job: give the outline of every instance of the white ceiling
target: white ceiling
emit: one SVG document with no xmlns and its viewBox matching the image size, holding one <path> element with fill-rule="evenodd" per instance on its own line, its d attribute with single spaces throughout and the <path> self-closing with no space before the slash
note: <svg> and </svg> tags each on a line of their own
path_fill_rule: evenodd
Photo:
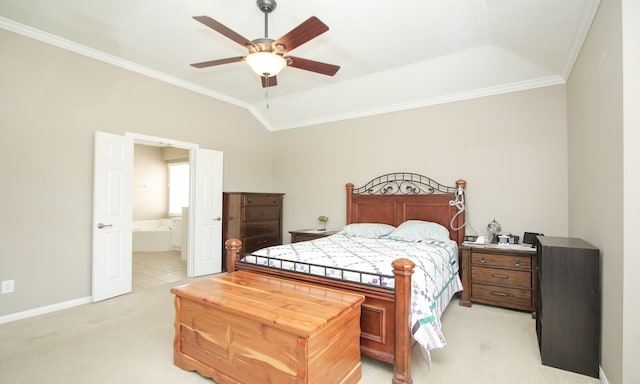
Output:
<svg viewBox="0 0 640 384">
<path fill-rule="evenodd" d="M 250 40 L 264 37 L 264 15 L 252 0 L 0 0 L 0 27 L 102 60 L 247 108 L 266 128 L 274 131 L 507 92 L 565 83 L 597 9 L 599 0 L 297 0 L 277 0 L 277 7 L 269 16 L 269 38 L 277 39 L 310 17 L 315 15 L 331 29 L 292 51 L 291 55 L 342 66 L 337 75 L 330 77 L 294 68 L 286 68 L 279 74 L 277 87 L 262 88 L 259 79 L 243 61 L 199 70 L 188 64 L 210 60 L 247 55 L 243 47 L 194 20 L 192 16 L 207 15 Z"/>
</svg>

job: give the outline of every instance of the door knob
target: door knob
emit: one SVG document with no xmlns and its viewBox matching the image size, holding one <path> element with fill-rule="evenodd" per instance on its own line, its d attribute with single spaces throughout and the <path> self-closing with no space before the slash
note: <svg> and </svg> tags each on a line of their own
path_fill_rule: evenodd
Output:
<svg viewBox="0 0 640 384">
<path fill-rule="evenodd" d="M 221 217 L 219 216 L 213 219 L 215 221 L 221 221 Z"/>
<path fill-rule="evenodd" d="M 98 229 L 102 229 L 106 227 L 112 227 L 111 223 L 106 225 L 102 223 L 98 223 L 97 226 Z"/>
</svg>

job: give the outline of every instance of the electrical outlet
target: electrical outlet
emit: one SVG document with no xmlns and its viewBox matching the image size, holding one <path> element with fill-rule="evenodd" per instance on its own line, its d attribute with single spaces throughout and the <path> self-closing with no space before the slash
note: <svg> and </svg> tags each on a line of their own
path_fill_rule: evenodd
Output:
<svg viewBox="0 0 640 384">
<path fill-rule="evenodd" d="M 6 280 L 1 282 L 1 293 L 4 294 L 10 293 L 14 292 L 15 286 L 15 281 L 13 280 Z"/>
</svg>

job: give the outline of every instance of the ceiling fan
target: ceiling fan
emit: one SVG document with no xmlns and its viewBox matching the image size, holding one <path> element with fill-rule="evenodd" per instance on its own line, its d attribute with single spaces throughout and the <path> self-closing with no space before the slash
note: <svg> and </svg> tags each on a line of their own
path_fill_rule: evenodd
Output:
<svg viewBox="0 0 640 384">
<path fill-rule="evenodd" d="M 292 56 L 284 56 L 290 51 L 329 30 L 327 26 L 314 15 L 277 40 L 268 38 L 268 14 L 274 10 L 277 5 L 275 0 L 257 0 L 257 6 L 264 13 L 265 23 L 265 37 L 250 41 L 219 22 L 207 16 L 193 16 L 196 20 L 248 49 L 249 55 L 215 60 L 191 64 L 194 68 L 202 68 L 242 61 L 246 61 L 250 66 L 261 78 L 263 87 L 277 86 L 276 76 L 282 68 L 287 66 L 331 76 L 335 75 L 340 68 L 339 66 Z"/>
</svg>

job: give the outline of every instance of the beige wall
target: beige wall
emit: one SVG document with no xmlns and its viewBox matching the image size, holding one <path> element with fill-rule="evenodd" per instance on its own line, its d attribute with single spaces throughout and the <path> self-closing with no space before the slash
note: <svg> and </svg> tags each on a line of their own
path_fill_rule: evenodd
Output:
<svg viewBox="0 0 640 384">
<path fill-rule="evenodd" d="M 168 190 L 167 186 L 168 182 L 167 165 L 163 157 L 163 148 L 145 145 L 137 144 L 134 147 L 133 190 L 132 194 L 133 200 L 132 216 L 134 220 L 148 220 L 159 219 L 168 217 L 167 213 L 168 207 Z"/>
<path fill-rule="evenodd" d="M 640 318 L 640 303 L 635 295 L 640 289 L 640 280 L 635 276 L 640 267 L 640 243 L 637 239 L 638 231 L 638 225 L 637 220 L 640 214 L 640 156 L 638 149 L 640 145 L 640 77 L 640 46 L 637 41 L 640 34 L 640 3 L 636 0 L 622 0 L 623 66 L 623 158 L 624 164 L 623 168 L 624 234 L 623 252 L 624 256 L 623 313 L 623 374 L 623 383 L 635 383 L 640 381 L 640 328 L 637 323 Z"/>
<path fill-rule="evenodd" d="M 567 209 L 566 96 L 564 86 L 555 86 L 524 92 L 513 93 L 348 121 L 274 133 L 274 188 L 285 193 L 285 230 L 317 227 L 316 217 L 323 214 L 330 217 L 328 228 L 339 229 L 345 222 L 345 184 L 350 181 L 359 187 L 376 176 L 397 171 L 419 173 L 433 178 L 440 183 L 453 186 L 458 178 L 467 179 L 468 215 L 472 228 L 481 234 L 486 234 L 486 225 L 494 218 L 501 223 L 504 231 L 510 231 L 521 236 L 525 230 L 563 236 L 568 234 Z"/>
<path fill-rule="evenodd" d="M 101 62 L 0 29 L 0 167 L 1 183 L 0 194 L 0 240 L 0 280 L 15 279 L 15 293 L 0 295 L 0 316 L 91 296 L 91 243 L 93 142 L 96 129 L 120 134 L 132 132 L 197 144 L 203 147 L 224 152 L 224 190 L 270 191 L 272 180 L 272 136 L 246 110 Z"/>
<path fill-rule="evenodd" d="M 190 154 L 188 149 L 173 147 L 163 147 L 161 150 L 163 160 L 167 162 L 188 162 Z"/>
<path fill-rule="evenodd" d="M 622 61 L 624 79 L 622 93 L 623 97 L 622 108 L 624 112 L 622 136 L 623 136 L 624 186 L 623 198 L 624 202 L 623 216 L 624 220 L 624 273 L 623 296 L 623 339 L 622 356 L 623 364 L 622 383 L 640 383 L 640 328 L 637 323 L 640 318 L 640 304 L 634 293 L 640 292 L 640 282 L 634 272 L 640 270 L 640 244 L 637 240 L 638 230 L 638 218 L 640 214 L 640 155 L 637 150 L 640 146 L 640 89 L 640 47 L 637 40 L 640 35 L 640 2 L 633 0 L 622 0 L 622 49 L 624 53 Z"/>
<path fill-rule="evenodd" d="M 601 365 L 610 383 L 622 383 L 622 346 L 623 332 L 622 325 L 623 303 L 621 299 L 623 292 L 623 266 L 624 262 L 622 229 L 623 193 L 621 186 L 623 182 L 622 131 L 622 87 L 620 1 L 604 1 L 601 5 L 568 83 L 568 115 L 570 186 L 570 232 L 572 236 L 584 238 L 601 250 L 602 302 L 602 332 Z"/>
<path fill-rule="evenodd" d="M 638 291 L 640 283 L 635 276 L 640 248 L 635 238 L 637 225 L 636 220 L 640 211 L 637 199 L 640 195 L 639 172 L 640 157 L 637 152 L 640 127 L 637 105 L 640 100 L 640 83 L 638 75 L 640 49 L 638 45 L 640 10 L 637 1 L 606 0 L 601 2 L 599 10 L 568 82 L 569 184 L 569 227 L 571 236 L 584 238 L 601 249 L 602 303 L 602 332 L 601 365 L 609 384 L 640 382 L 640 366 L 637 362 L 640 357 L 640 333 L 636 322 L 640 314 L 640 306 L 632 293 Z"/>
</svg>

